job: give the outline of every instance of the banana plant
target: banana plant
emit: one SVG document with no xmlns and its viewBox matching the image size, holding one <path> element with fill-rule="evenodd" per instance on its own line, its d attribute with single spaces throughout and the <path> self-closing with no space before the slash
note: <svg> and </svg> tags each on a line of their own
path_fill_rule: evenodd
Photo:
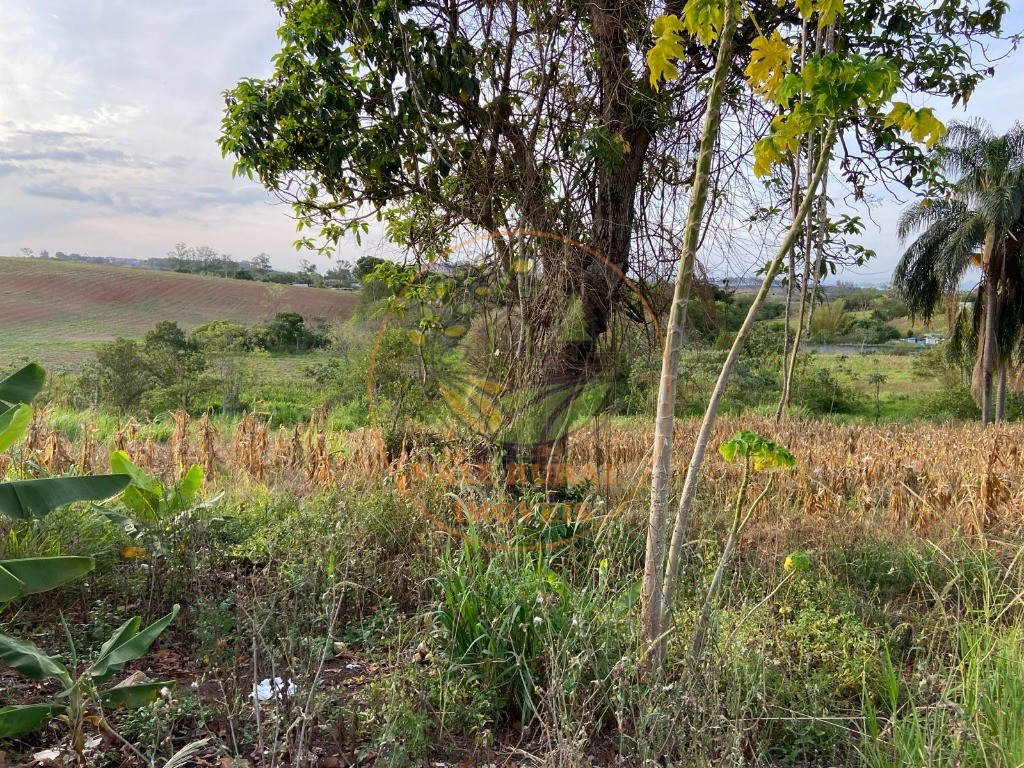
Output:
<svg viewBox="0 0 1024 768">
<path fill-rule="evenodd" d="M 126 488 L 130 479 L 125 473 L 101 476 L 49 478 L 0 482 L 0 514 L 22 521 L 34 521 L 59 508 L 79 501 L 100 501 L 112 497 Z M 22 596 L 52 589 L 92 570 L 95 561 L 90 557 L 59 556 L 10 560 L 0 560 L 0 605 Z M 0 382 L 0 451 L 6 450 L 25 434 L 32 416 L 31 402 L 45 383 L 45 370 L 33 362 Z"/>
<path fill-rule="evenodd" d="M 110 679 L 129 662 L 142 657 L 162 631 L 174 620 L 180 610 L 176 604 L 172 611 L 141 631 L 141 618 L 135 617 L 126 622 L 102 645 L 94 659 L 84 670 L 70 669 L 55 656 L 48 655 L 31 641 L 16 639 L 0 633 L 0 661 L 32 680 L 56 679 L 64 689 L 52 701 L 36 704 L 0 707 L 0 739 L 36 730 L 58 717 L 67 721 L 71 729 L 71 747 L 80 755 L 84 748 L 84 731 L 86 724 L 94 724 L 101 728 L 108 727 L 103 717 L 103 708 L 139 707 L 155 701 L 165 691 L 174 687 L 174 681 L 147 682 L 136 684 L 108 686 Z"/>
<path fill-rule="evenodd" d="M 197 501 L 204 479 L 204 474 L 201 466 L 193 464 L 175 485 L 165 486 L 159 478 L 147 473 L 132 463 L 125 451 L 116 451 L 111 454 L 110 465 L 112 472 L 130 477 L 130 481 L 121 498 L 121 502 L 127 514 L 108 508 L 98 509 L 104 517 L 123 528 L 127 534 L 136 540 L 148 538 L 159 553 L 164 549 L 165 543 L 161 538 L 176 526 L 195 524 L 191 513 L 216 505 L 223 493 L 203 502 Z"/>
</svg>

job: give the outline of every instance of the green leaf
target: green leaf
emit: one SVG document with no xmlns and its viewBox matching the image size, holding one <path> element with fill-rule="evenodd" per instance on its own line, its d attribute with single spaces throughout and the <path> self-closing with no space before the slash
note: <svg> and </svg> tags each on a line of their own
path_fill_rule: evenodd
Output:
<svg viewBox="0 0 1024 768">
<path fill-rule="evenodd" d="M 56 509 L 78 501 L 100 501 L 111 497 L 125 489 L 131 479 L 126 475 L 103 475 L 99 476 L 68 477 L 5 482 L 0 484 L 0 513 L 22 520 L 28 520 L 34 517 L 41 517 Z"/>
<path fill-rule="evenodd" d="M 100 693 L 100 699 L 105 706 L 116 709 L 122 707 L 135 708 L 147 705 L 158 699 L 164 689 L 173 689 L 176 684 L 174 681 L 160 681 L 127 686 L 116 686 Z"/>
<path fill-rule="evenodd" d="M 95 560 L 89 557 L 60 556 L 62 557 L 42 557 L 0 561 L 0 603 L 25 595 L 47 591 L 90 572 L 95 567 Z M 9 590 L 11 578 L 20 586 L 19 591 L 12 595 Z"/>
<path fill-rule="evenodd" d="M 4 451 L 22 437 L 29 425 L 32 415 L 32 408 L 27 405 L 21 404 L 13 407 L 0 414 L 0 451 Z"/>
<path fill-rule="evenodd" d="M 796 458 L 785 448 L 770 440 L 748 430 L 740 430 L 729 440 L 719 445 L 719 452 L 727 461 L 731 462 L 737 457 L 753 459 L 754 470 L 785 468 L 790 468 L 796 465 Z"/>
<path fill-rule="evenodd" d="M 41 390 L 45 382 L 45 370 L 36 363 L 31 363 L 0 382 L 0 401 L 11 406 L 19 404 L 29 404 Z"/>
<path fill-rule="evenodd" d="M 0 739 L 4 739 L 36 730 L 42 727 L 65 710 L 64 706 L 51 703 L 15 705 L 0 708 Z"/>
<path fill-rule="evenodd" d="M 936 118 L 932 108 L 923 108 L 916 110 L 910 105 L 904 102 L 894 102 L 892 108 L 887 117 L 886 124 L 893 125 L 910 134 L 914 141 L 925 143 L 927 148 L 931 149 L 937 141 L 945 135 L 946 130 L 944 124 Z"/>
<path fill-rule="evenodd" d="M 178 506 L 182 507 L 186 507 L 192 504 L 201 488 L 204 480 L 204 473 L 201 465 L 193 464 L 179 482 L 176 490 Z"/>
<path fill-rule="evenodd" d="M 137 635 L 141 625 L 141 617 L 136 616 L 128 620 L 117 629 L 108 640 L 103 643 L 98 654 L 97 658 L 101 659 L 111 652 L 115 648 L 125 643 Z"/>
<path fill-rule="evenodd" d="M 0 604 L 11 601 L 23 595 L 25 586 L 23 582 L 3 567 L 3 563 L 0 561 Z"/>
<path fill-rule="evenodd" d="M 176 604 L 170 613 L 155 622 L 145 629 L 125 639 L 121 642 L 112 645 L 95 661 L 90 670 L 90 675 L 97 684 L 101 684 L 107 680 L 127 663 L 144 655 L 158 636 L 175 618 L 181 607 Z"/>
<path fill-rule="evenodd" d="M 60 661 L 55 657 L 48 656 L 31 641 L 19 640 L 0 633 L 0 661 L 31 679 L 39 681 L 53 677 L 64 683 L 66 687 L 71 687 L 71 680 L 68 671 Z"/>
<path fill-rule="evenodd" d="M 688 0 L 684 8 L 684 18 L 687 31 L 698 38 L 705 46 L 709 46 L 717 37 L 724 24 L 725 18 L 725 3 L 732 0 Z"/>
<path fill-rule="evenodd" d="M 161 497 L 163 493 L 163 486 L 159 478 L 148 474 L 132 463 L 126 452 L 120 450 L 112 452 L 109 462 L 112 474 L 125 474 L 129 476 L 133 485 L 150 494 Z"/>
<path fill-rule="evenodd" d="M 809 556 L 805 552 L 797 550 L 788 555 L 784 562 L 784 568 L 785 572 L 790 573 L 806 571 L 810 568 L 811 561 Z"/>
</svg>

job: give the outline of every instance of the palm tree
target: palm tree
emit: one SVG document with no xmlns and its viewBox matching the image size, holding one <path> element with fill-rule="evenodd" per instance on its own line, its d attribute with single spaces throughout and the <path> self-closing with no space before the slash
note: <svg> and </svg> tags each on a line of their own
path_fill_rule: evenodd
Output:
<svg viewBox="0 0 1024 768">
<path fill-rule="evenodd" d="M 942 305 L 944 298 L 956 293 L 965 274 L 973 265 L 981 268 L 975 323 L 979 339 L 976 368 L 980 381 L 983 425 L 991 422 L 993 414 L 993 380 L 997 368 L 1005 374 L 1000 347 L 1008 353 L 1018 332 L 1008 332 L 1004 320 L 1019 328 L 1021 238 L 1024 238 L 1024 128 L 1017 123 L 1004 135 L 998 135 L 981 120 L 951 124 L 937 150 L 938 158 L 953 180 L 943 199 L 928 198 L 903 213 L 897 232 L 904 241 L 912 232 L 924 230 L 906 250 L 894 274 L 894 284 L 914 312 L 928 318 Z"/>
</svg>

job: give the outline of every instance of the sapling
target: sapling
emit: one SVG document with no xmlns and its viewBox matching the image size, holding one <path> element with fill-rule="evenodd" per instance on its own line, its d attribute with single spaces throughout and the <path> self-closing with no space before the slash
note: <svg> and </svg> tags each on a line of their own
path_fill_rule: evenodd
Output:
<svg viewBox="0 0 1024 768">
<path fill-rule="evenodd" d="M 770 491 L 773 478 L 771 474 L 756 498 L 748 505 L 747 498 L 752 472 L 792 468 L 796 463 L 795 457 L 785 448 L 768 439 L 747 430 L 742 430 L 719 446 L 719 451 L 726 461 L 731 462 L 738 459 L 743 462 L 743 475 L 734 505 L 732 518 L 726 542 L 698 617 L 690 647 L 690 666 L 694 667 L 699 660 L 703 649 L 712 612 L 717 601 L 723 579 L 732 558 L 733 551 L 743 530 L 760 504 Z"/>
<path fill-rule="evenodd" d="M 945 131 L 930 108 L 914 109 L 909 104 L 891 101 L 901 84 L 897 70 L 884 57 L 870 58 L 846 51 L 826 52 L 793 62 L 792 49 L 776 29 L 770 37 L 760 33 L 751 45 L 751 59 L 745 71 L 748 86 L 778 111 L 767 132 L 753 147 L 753 172 L 757 177 L 771 175 L 774 167 L 791 160 L 802 140 L 814 138 L 815 160 L 808 168 L 808 183 L 798 204 L 793 200 L 793 218 L 775 253 L 765 265 L 763 280 L 724 363 L 711 396 L 689 462 L 672 529 L 667 564 L 664 559 L 672 450 L 672 419 L 675 407 L 679 335 L 696 253 L 684 246 L 670 316 L 658 404 L 652 467 L 652 483 L 643 593 L 643 628 L 656 667 L 664 661 L 665 638 L 671 627 L 671 611 L 700 471 L 717 411 L 737 358 L 761 306 L 809 216 L 827 172 L 836 138 L 857 120 L 868 120 L 881 130 L 895 126 L 931 146 Z M 754 27 L 759 28 L 747 5 L 728 0 L 687 0 L 680 17 L 670 13 L 658 19 L 654 27 L 655 43 L 648 55 L 652 84 L 679 76 L 674 63 L 687 56 L 694 37 L 706 46 L 719 39 L 718 63 L 730 54 L 730 27 L 746 11 Z M 727 83 L 713 75 L 691 198 L 691 215 L 698 226 L 708 177 L 699 172 L 717 144 L 722 120 L 714 105 Z M 819 30 L 834 24 L 844 11 L 841 0 L 811 0 L 796 5 L 803 20 L 816 19 Z"/>
<path fill-rule="evenodd" d="M 63 687 L 63 691 L 49 703 L 7 706 L 0 709 L 0 739 L 32 731 L 59 717 L 66 720 L 71 730 L 71 748 L 81 757 L 85 747 L 84 730 L 87 723 L 94 724 L 106 731 L 111 730 L 103 715 L 103 708 L 138 707 L 154 701 L 164 692 L 174 687 L 174 680 L 105 686 L 127 663 L 143 656 L 158 636 L 177 616 L 180 607 L 176 604 L 171 612 L 141 631 L 141 618 L 135 617 L 126 622 L 103 644 L 94 660 L 80 673 L 75 662 L 68 666 L 54 656 L 49 656 L 31 641 L 15 639 L 0 632 L 0 661 L 29 678 L 38 681 L 55 678 Z"/>
</svg>

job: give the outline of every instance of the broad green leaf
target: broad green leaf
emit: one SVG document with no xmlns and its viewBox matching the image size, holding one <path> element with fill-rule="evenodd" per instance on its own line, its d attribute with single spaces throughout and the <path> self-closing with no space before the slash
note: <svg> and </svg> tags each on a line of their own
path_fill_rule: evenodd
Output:
<svg viewBox="0 0 1024 768">
<path fill-rule="evenodd" d="M 4 451 L 22 437 L 29 425 L 32 415 L 32 410 L 30 406 L 23 404 L 19 404 L 0 414 L 0 452 Z"/>
<path fill-rule="evenodd" d="M 180 606 L 176 604 L 170 613 L 155 622 L 140 632 L 111 647 L 97 659 L 90 670 L 90 674 L 97 684 L 101 684 L 107 680 L 127 663 L 144 655 L 158 636 L 174 619 L 180 610 Z"/>
<path fill-rule="evenodd" d="M 115 686 L 100 693 L 100 699 L 105 706 L 116 709 L 122 707 L 135 708 L 147 705 L 158 699 L 163 691 L 173 689 L 176 684 L 174 681 L 160 681 L 127 686 Z"/>
<path fill-rule="evenodd" d="M 121 501 L 126 508 L 139 518 L 145 518 L 158 519 L 164 503 L 162 489 L 159 495 L 147 491 L 132 483 L 125 490 L 122 496 Z"/>
<path fill-rule="evenodd" d="M 0 633 L 0 661 L 31 679 L 39 681 L 52 677 L 58 679 L 67 687 L 71 687 L 71 679 L 64 665 L 55 657 L 48 656 L 31 641 L 19 640 Z"/>
<path fill-rule="evenodd" d="M 125 643 L 137 635 L 141 625 L 141 617 L 136 616 L 126 621 L 103 643 L 97 656 L 98 659 L 102 659 L 115 648 Z"/>
<path fill-rule="evenodd" d="M 770 440 L 748 430 L 740 430 L 729 440 L 719 445 L 719 452 L 727 461 L 731 462 L 737 457 L 753 460 L 754 470 L 784 468 L 790 468 L 796 465 L 796 458 L 785 448 Z"/>
<path fill-rule="evenodd" d="M 129 475 L 102 475 L 98 476 L 68 477 L 5 482 L 0 484 L 0 513 L 22 520 L 43 516 L 56 509 L 78 501 L 100 501 L 111 497 L 124 490 L 130 480 Z"/>
<path fill-rule="evenodd" d="M 784 562 L 784 569 L 786 573 L 800 572 L 808 570 L 811 563 L 810 558 L 805 552 L 797 550 L 788 555 Z"/>
<path fill-rule="evenodd" d="M 145 472 L 132 463 L 126 452 L 120 450 L 112 452 L 109 462 L 112 473 L 129 475 L 132 484 L 142 490 L 158 497 L 162 497 L 164 487 L 158 478 Z"/>
<path fill-rule="evenodd" d="M 11 406 L 18 404 L 29 404 L 41 390 L 45 382 L 45 370 L 36 363 L 31 363 L 0 382 L 0 401 Z"/>
<path fill-rule="evenodd" d="M 0 708 L 0 739 L 4 739 L 33 731 L 44 726 L 66 709 L 63 705 L 50 703 L 43 704 L 15 705 Z"/>
<path fill-rule="evenodd" d="M 181 507 L 186 507 L 192 504 L 201 488 L 204 480 L 204 473 L 202 467 L 197 464 L 193 464 L 179 482 L 177 486 L 176 493 L 178 497 L 177 501 Z"/>
<path fill-rule="evenodd" d="M 2 562 L 0 562 L 0 604 L 14 600 L 24 594 L 25 585 L 21 580 L 5 569 Z"/>
<path fill-rule="evenodd" d="M 0 602 L 7 601 L 19 596 L 47 591 L 90 572 L 95 566 L 94 558 L 88 557 L 60 556 L 58 557 L 42 557 L 0 561 Z M 21 585 L 19 593 L 11 596 L 5 588 L 5 579 L 8 575 Z"/>
</svg>

